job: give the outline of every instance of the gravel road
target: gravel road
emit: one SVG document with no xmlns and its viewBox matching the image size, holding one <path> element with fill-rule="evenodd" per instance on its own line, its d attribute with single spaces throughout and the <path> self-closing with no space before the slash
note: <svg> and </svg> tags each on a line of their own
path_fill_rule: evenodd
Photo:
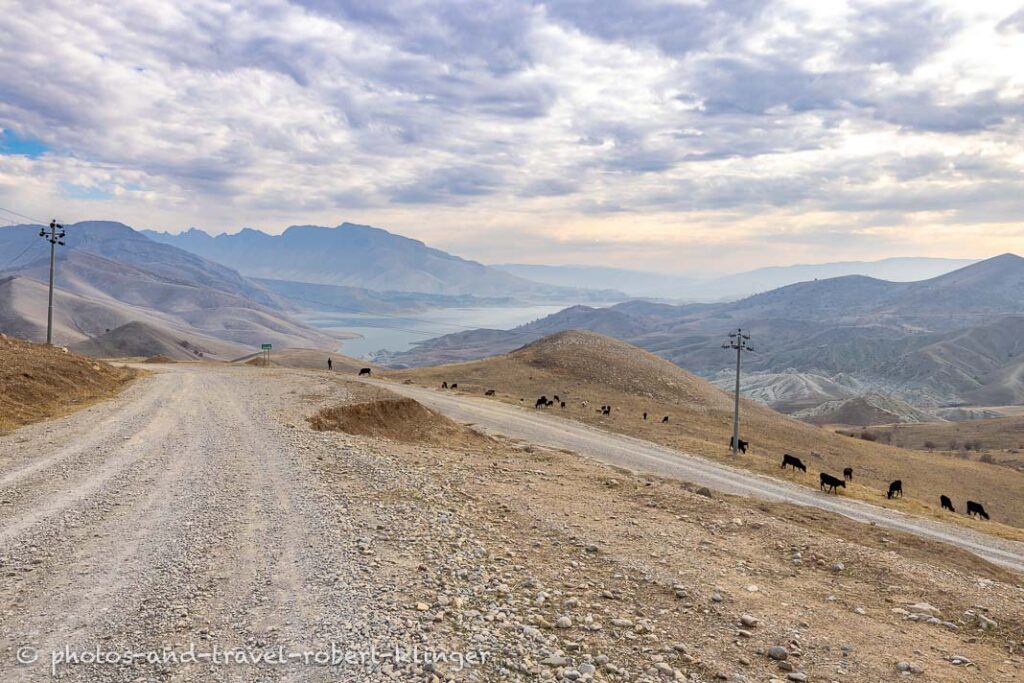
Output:
<svg viewBox="0 0 1024 683">
<path fill-rule="evenodd" d="M 1024 573 L 1024 544 L 984 535 L 962 527 L 914 517 L 851 499 L 819 492 L 684 453 L 645 441 L 596 429 L 568 419 L 491 400 L 409 385 L 370 380 L 397 393 L 412 398 L 458 422 L 470 423 L 482 431 L 551 447 L 567 449 L 606 463 L 636 471 L 677 478 L 725 493 L 773 501 L 782 501 L 834 512 L 858 521 L 911 533 L 924 538 L 953 544 L 992 562 Z"/>
<path fill-rule="evenodd" d="M 150 653 L 168 648 L 181 653 L 193 646 L 200 654 L 196 663 L 59 666 L 60 681 L 173 681 L 390 680 L 388 665 L 345 676 L 304 660 L 283 665 L 220 664 L 209 658 L 215 646 L 221 650 L 286 648 L 287 652 L 323 652 L 335 641 L 357 651 L 404 636 L 400 620 L 385 606 L 390 588 L 371 581 L 373 572 L 357 542 L 359 523 L 344 495 L 327 488 L 315 463 L 342 453 L 338 439 L 297 428 L 306 391 L 334 400 L 345 390 L 310 373 L 277 372 L 267 381 L 259 371 L 184 364 L 161 366 L 115 399 L 63 418 L 26 427 L 0 439 L 0 681 L 51 681 L 50 666 L 54 650 Z"/>
</svg>

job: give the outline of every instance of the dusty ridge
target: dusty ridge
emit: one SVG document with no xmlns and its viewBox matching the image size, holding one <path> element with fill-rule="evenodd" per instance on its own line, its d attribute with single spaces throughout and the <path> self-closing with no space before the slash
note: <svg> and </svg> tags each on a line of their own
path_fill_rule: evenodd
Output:
<svg viewBox="0 0 1024 683">
<path fill-rule="evenodd" d="M 732 427 L 732 398 L 725 391 L 661 358 L 623 342 L 589 332 L 571 331 L 553 335 L 505 355 L 467 363 L 391 372 L 386 376 L 437 389 L 443 381 L 458 383 L 459 392 L 482 397 L 485 390 L 495 389 L 495 399 L 520 406 L 532 406 L 539 395 L 558 396 L 566 402 L 566 409 L 550 408 L 552 414 L 734 465 L 817 489 L 819 471 L 841 476 L 845 466 L 854 468 L 854 480 L 842 494 L 912 513 L 993 530 L 993 525 L 980 526 L 960 515 L 952 516 L 939 510 L 939 495 L 950 495 L 962 510 L 966 500 L 982 501 L 994 521 L 1024 528 L 1024 501 L 1018 493 L 1024 488 L 1024 473 L 946 454 L 928 454 L 848 437 L 790 418 L 753 401 L 743 401 L 741 436 L 751 442 L 749 454 L 734 461 L 727 450 Z M 806 474 L 779 469 L 784 452 L 799 456 L 809 468 Z M 889 481 L 902 478 L 906 498 L 892 502 L 884 497 Z M 605 403 L 614 406 L 610 416 L 601 415 L 597 408 Z"/>
<path fill-rule="evenodd" d="M 439 445 L 451 445 L 488 442 L 488 438 L 468 428 L 458 424 L 412 399 L 390 396 L 358 403 L 323 408 L 308 419 L 312 427 L 319 431 L 340 431 L 350 434 L 381 437 L 403 442 L 415 442 Z"/>
<path fill-rule="evenodd" d="M 851 398 L 828 401 L 816 407 L 803 410 L 792 415 L 797 418 L 813 424 L 826 424 L 860 426 L 906 423 L 938 422 L 942 419 L 917 409 L 900 399 L 878 394 L 867 394 Z"/>
<path fill-rule="evenodd" d="M 32 343 L 0 335 L 0 433 L 21 425 L 60 415 L 93 402 L 115 395 L 135 374 L 132 370 L 114 367 L 106 363 L 65 351 L 61 348 Z"/>
</svg>

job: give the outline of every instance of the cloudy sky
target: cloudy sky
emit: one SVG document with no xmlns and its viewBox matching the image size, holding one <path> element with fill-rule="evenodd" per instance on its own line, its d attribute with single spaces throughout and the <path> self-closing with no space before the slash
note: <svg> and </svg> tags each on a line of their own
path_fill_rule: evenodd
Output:
<svg viewBox="0 0 1024 683">
<path fill-rule="evenodd" d="M 5 5 L 0 26 L 0 206 L 40 218 L 121 220 L 134 226 L 177 231 L 196 225 L 210 232 L 234 232 L 246 225 L 277 233 L 290 224 L 364 221 L 485 262 L 594 263 L 667 270 L 703 270 L 726 261 L 736 267 L 906 255 L 985 256 L 1024 246 L 1024 4 L 994 0 L 944 3 L 722 0 L 488 1 L 270 0 L 83 2 L 38 0 Z"/>
</svg>

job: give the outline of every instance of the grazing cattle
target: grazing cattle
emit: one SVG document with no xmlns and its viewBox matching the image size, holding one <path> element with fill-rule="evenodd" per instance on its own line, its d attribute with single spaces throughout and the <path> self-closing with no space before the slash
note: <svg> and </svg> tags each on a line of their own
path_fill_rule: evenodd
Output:
<svg viewBox="0 0 1024 683">
<path fill-rule="evenodd" d="M 742 452 L 742 453 L 746 454 L 749 444 L 746 440 L 738 439 L 738 451 Z M 730 442 L 730 449 L 733 445 L 733 440 L 731 437 Z"/>
<path fill-rule="evenodd" d="M 458 388 L 458 384 L 457 383 L 453 383 L 448 387 L 451 389 L 456 389 Z"/>
<path fill-rule="evenodd" d="M 447 381 L 443 381 L 441 387 L 443 389 L 448 389 L 448 385 Z"/>
<path fill-rule="evenodd" d="M 838 495 L 837 487 L 841 487 L 845 488 L 846 484 L 845 480 L 836 478 L 826 473 L 820 473 L 820 489 L 827 492 L 832 491 Z"/>
<path fill-rule="evenodd" d="M 589 402 L 587 401 L 582 401 L 581 403 L 581 407 L 583 408 L 587 408 L 589 406 Z"/>
<path fill-rule="evenodd" d="M 648 414 L 649 413 L 645 412 L 643 414 L 643 419 L 645 422 L 648 418 Z"/>
<path fill-rule="evenodd" d="M 661 423 L 668 423 L 669 421 L 669 416 L 664 416 L 661 421 Z"/>
<path fill-rule="evenodd" d="M 612 407 L 609 405 L 602 407 L 602 414 L 605 415 L 610 415 L 611 413 Z"/>
<path fill-rule="evenodd" d="M 844 479 L 848 481 L 852 481 L 853 477 L 853 471 L 852 467 L 846 467 L 843 472 Z"/>
<path fill-rule="evenodd" d="M 560 407 L 561 409 L 565 409 L 566 407 L 566 403 L 565 401 L 561 401 L 560 403 Z"/>
<path fill-rule="evenodd" d="M 361 368 L 359 371 L 358 375 L 361 376 L 370 376 L 372 372 L 371 368 Z"/>
<path fill-rule="evenodd" d="M 557 403 L 560 402 L 560 399 L 558 395 L 554 395 L 553 397 L 553 401 Z"/>
<path fill-rule="evenodd" d="M 535 404 L 535 408 L 547 407 L 550 404 L 546 396 L 542 396 L 538 398 Z"/>
<path fill-rule="evenodd" d="M 940 495 L 940 502 L 942 509 L 948 510 L 955 513 L 955 509 L 949 497 L 945 495 Z"/>
<path fill-rule="evenodd" d="M 491 389 L 489 389 L 485 391 L 485 396 L 494 396 L 495 394 L 495 390 Z"/>
<path fill-rule="evenodd" d="M 897 495 L 902 498 L 903 497 L 902 480 L 896 480 L 890 483 L 887 493 L 887 498 L 891 499 L 897 496 Z"/>
<path fill-rule="evenodd" d="M 793 467 L 794 471 L 798 469 L 806 473 L 807 470 L 805 465 L 798 457 L 788 454 L 784 454 L 783 460 L 781 466 L 783 469 L 788 465 Z"/>
<path fill-rule="evenodd" d="M 989 520 L 989 516 L 985 510 L 982 504 L 972 501 L 967 501 L 967 514 L 971 516 L 979 516 L 985 520 Z"/>
</svg>

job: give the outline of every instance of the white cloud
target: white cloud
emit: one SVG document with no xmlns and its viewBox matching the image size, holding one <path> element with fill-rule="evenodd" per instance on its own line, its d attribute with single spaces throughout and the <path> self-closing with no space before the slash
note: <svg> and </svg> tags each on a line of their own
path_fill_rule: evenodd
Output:
<svg viewBox="0 0 1024 683">
<path fill-rule="evenodd" d="M 796 242 L 802 259 L 827 250 L 864 248 L 867 224 L 887 253 L 936 248 L 921 236 L 935 230 L 946 250 L 996 248 L 1019 236 L 1011 222 L 1021 200 L 1024 32 L 1013 3 L 732 2 L 680 3 L 626 0 L 598 11 L 577 0 L 397 3 L 307 1 L 76 3 L 41 0 L 7 8 L 0 18 L 0 127 L 43 142 L 50 150 L 36 159 L 0 154 L 0 205 L 65 219 L 116 218 L 134 225 L 176 230 L 196 225 L 217 231 L 251 225 L 277 231 L 291 223 L 359 221 L 382 225 L 478 258 L 512 261 L 507 238 L 529 260 L 658 261 L 659 268 L 697 263 L 730 243 L 738 249 L 778 236 L 790 241 L 789 251 L 752 250 L 750 258 L 786 259 Z"/>
</svg>

